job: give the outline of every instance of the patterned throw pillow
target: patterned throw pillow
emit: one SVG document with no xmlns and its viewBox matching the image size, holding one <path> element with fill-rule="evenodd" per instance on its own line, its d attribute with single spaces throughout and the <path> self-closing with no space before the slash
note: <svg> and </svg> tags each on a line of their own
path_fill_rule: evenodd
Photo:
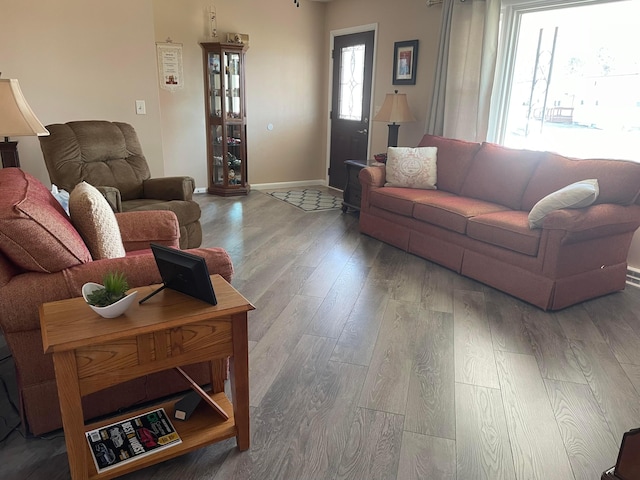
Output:
<svg viewBox="0 0 640 480">
<path fill-rule="evenodd" d="M 386 181 L 385 186 L 425 189 L 436 189 L 437 177 L 437 147 L 418 147 L 414 148 L 406 147 L 389 147 L 388 150 L 386 168 Z"/>
<path fill-rule="evenodd" d="M 85 181 L 75 186 L 69 197 L 69 209 L 72 222 L 83 238 L 94 260 L 123 257 L 126 255 L 117 221 L 114 213 L 104 196 L 94 187 Z"/>
</svg>

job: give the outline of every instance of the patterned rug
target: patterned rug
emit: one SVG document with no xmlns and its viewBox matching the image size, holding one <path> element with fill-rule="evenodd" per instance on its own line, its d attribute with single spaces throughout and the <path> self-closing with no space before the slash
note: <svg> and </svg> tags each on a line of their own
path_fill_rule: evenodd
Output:
<svg viewBox="0 0 640 480">
<path fill-rule="evenodd" d="M 265 192 L 277 199 L 281 200 L 290 204 L 307 212 L 332 210 L 341 208 L 342 204 L 342 198 L 320 190 L 308 188 L 296 189 L 285 191 Z"/>
</svg>

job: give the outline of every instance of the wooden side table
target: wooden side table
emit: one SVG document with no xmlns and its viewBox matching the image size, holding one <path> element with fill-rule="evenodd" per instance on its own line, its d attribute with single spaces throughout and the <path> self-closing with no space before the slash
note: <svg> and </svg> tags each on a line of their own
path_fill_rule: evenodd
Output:
<svg viewBox="0 0 640 480">
<path fill-rule="evenodd" d="M 367 163 L 363 161 L 351 160 L 344 161 L 347 172 L 347 179 L 343 194 L 342 210 L 345 214 L 349 207 L 356 211 L 360 211 L 361 205 L 361 196 L 362 188 L 358 176 L 360 171 L 367 166 Z"/>
<path fill-rule="evenodd" d="M 216 307 L 167 288 L 141 305 L 135 303 L 123 316 L 113 319 L 104 319 L 93 312 L 81 297 L 43 304 L 39 309 L 44 349 L 46 353 L 52 353 L 71 475 L 73 480 L 112 478 L 183 454 L 205 445 L 235 436 L 239 450 L 246 450 L 250 446 L 248 361 L 247 312 L 255 308 L 219 275 L 211 275 L 218 302 Z M 164 407 L 170 418 L 174 416 L 174 400 L 117 416 L 89 425 L 84 424 L 81 397 L 140 376 L 203 361 L 209 361 L 213 391 L 210 398 L 230 417 L 226 420 L 212 408 L 200 409 L 186 422 L 172 422 L 181 438 L 181 443 L 98 474 L 84 432 L 122 420 L 159 407 Z M 223 392 L 226 357 L 231 357 L 231 378 L 232 404 Z M 157 286 L 137 288 L 142 298 Z"/>
</svg>

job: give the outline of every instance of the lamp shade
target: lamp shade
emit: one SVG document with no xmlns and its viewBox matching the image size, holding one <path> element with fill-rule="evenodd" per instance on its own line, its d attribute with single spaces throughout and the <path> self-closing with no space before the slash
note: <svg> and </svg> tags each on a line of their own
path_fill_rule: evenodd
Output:
<svg viewBox="0 0 640 480">
<path fill-rule="evenodd" d="M 386 95 L 383 105 L 377 114 L 374 118 L 374 121 L 383 121 L 393 123 L 397 123 L 412 122 L 416 120 L 412 114 L 409 108 L 406 94 L 398 94 L 396 89 L 395 93 Z"/>
<path fill-rule="evenodd" d="M 0 136 L 8 137 L 17 136 L 45 136 L 50 134 L 35 115 L 31 109 L 23 95 L 17 79 L 0 79 Z"/>
</svg>

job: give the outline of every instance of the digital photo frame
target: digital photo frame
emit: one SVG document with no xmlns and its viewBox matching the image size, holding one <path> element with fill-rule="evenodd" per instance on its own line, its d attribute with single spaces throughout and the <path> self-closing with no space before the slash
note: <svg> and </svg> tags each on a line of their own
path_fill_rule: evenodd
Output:
<svg viewBox="0 0 640 480">
<path fill-rule="evenodd" d="M 203 257 L 180 250 L 152 243 L 150 245 L 163 282 L 162 286 L 139 301 L 141 304 L 166 287 L 201 300 L 215 306 L 217 302 L 206 263 Z"/>
</svg>

